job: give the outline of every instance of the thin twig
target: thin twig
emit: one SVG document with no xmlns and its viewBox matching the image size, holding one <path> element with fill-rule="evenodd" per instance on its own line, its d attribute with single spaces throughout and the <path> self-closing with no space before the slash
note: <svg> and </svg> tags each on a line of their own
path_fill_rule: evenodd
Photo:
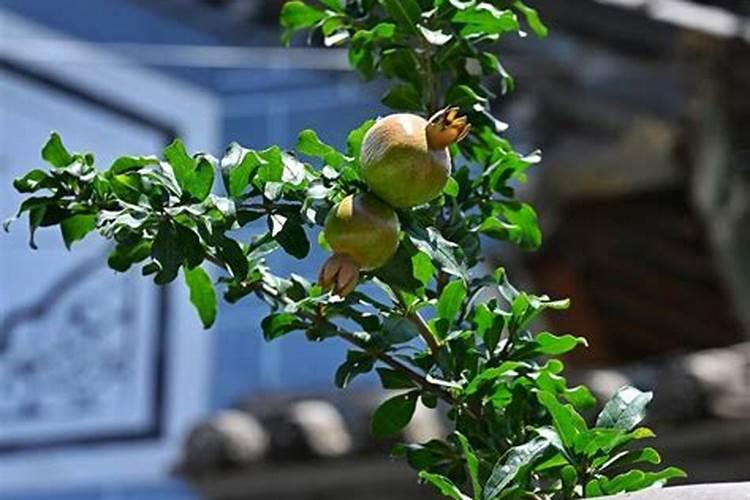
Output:
<svg viewBox="0 0 750 500">
<path fill-rule="evenodd" d="M 451 393 L 439 386 L 428 381 L 426 377 L 390 356 L 383 351 L 371 353 L 381 362 L 405 375 L 417 385 L 423 389 L 433 393 L 455 407 L 458 403 Z M 291 299 L 279 295 L 276 291 L 264 284 L 253 283 L 248 285 L 271 301 L 283 306 L 292 303 Z M 364 350 L 369 349 L 362 341 L 352 334 L 336 328 L 337 336 Z M 229 271 L 228 267 L 218 256 L 208 254 L 206 259 L 223 270 Z M 319 323 L 322 317 L 309 311 L 299 310 L 296 313 L 314 322 Z M 428 327 L 422 318 L 423 327 Z M 430 333 L 429 337 L 435 342 Z"/>
</svg>

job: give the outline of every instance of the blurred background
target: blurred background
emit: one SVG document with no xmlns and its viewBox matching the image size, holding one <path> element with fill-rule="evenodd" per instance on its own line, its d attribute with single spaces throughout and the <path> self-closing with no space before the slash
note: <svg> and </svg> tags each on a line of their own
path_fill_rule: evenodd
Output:
<svg viewBox="0 0 750 500">
<path fill-rule="evenodd" d="M 542 147 L 545 159 L 521 192 L 539 210 L 546 239 L 542 251 L 525 255 L 503 245 L 489 247 L 491 262 L 507 266 L 514 281 L 534 292 L 573 299 L 571 311 L 546 318 L 548 329 L 587 336 L 591 347 L 570 357 L 575 377 L 604 398 L 625 382 L 656 391 L 651 419 L 667 461 L 688 470 L 691 482 L 750 480 L 750 172 L 750 0 L 532 0 L 552 30 L 548 40 L 506 38 L 500 47 L 501 60 L 516 78 L 517 90 L 494 105 L 495 115 L 512 125 L 508 135 L 523 153 Z M 213 331 L 203 332 L 180 286 L 158 289 L 135 273 L 117 277 L 105 267 L 105 244 L 92 238 L 69 254 L 56 231 L 39 232 L 37 252 L 30 251 L 24 226 L 0 237 L 0 499 L 322 499 L 433 498 L 404 464 L 384 458 L 389 444 L 373 442 L 367 434 L 367 415 L 382 396 L 367 377 L 344 392 L 335 391 L 332 374 L 345 355 L 345 346 L 333 341 L 315 345 L 294 334 L 265 344 L 257 326 L 266 308 L 251 299 L 223 310 Z M 94 151 L 101 169 L 119 154 L 155 154 L 175 136 L 184 137 L 190 149 L 219 153 L 232 140 L 252 147 L 293 146 L 298 131 L 312 126 L 326 142 L 342 146 L 349 130 L 381 112 L 381 83 L 365 85 L 348 69 L 345 52 L 320 48 L 280 50 L 277 18 L 281 0 L 0 0 L 0 218 L 11 217 L 20 198 L 11 189 L 12 178 L 40 165 L 39 149 L 52 129 L 60 131 L 69 149 Z M 418 442 L 443 433 L 443 422 L 432 413 L 419 411 L 404 438 Z M 320 252 L 303 263 L 278 260 L 277 270 L 313 276 L 321 260 Z"/>
</svg>

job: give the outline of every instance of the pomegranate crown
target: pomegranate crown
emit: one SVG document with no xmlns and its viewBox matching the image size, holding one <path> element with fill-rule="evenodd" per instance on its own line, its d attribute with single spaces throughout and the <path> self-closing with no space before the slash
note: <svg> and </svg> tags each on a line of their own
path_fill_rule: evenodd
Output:
<svg viewBox="0 0 750 500">
<path fill-rule="evenodd" d="M 434 150 L 443 149 L 451 145 L 460 141 L 467 136 L 471 128 L 466 116 L 459 116 L 459 107 L 446 107 L 436 113 L 430 118 L 426 127 L 426 132 L 428 147 Z"/>
<path fill-rule="evenodd" d="M 320 272 L 318 281 L 324 290 L 331 290 L 336 294 L 344 298 L 351 293 L 357 285 L 359 279 L 360 267 L 356 262 L 347 255 L 339 254 L 335 254 L 323 264 Z"/>
</svg>

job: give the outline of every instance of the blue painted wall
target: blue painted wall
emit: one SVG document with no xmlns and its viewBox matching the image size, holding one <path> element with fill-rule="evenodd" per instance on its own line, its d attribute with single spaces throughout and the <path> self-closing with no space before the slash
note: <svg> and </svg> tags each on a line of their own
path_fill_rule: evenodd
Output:
<svg viewBox="0 0 750 500">
<path fill-rule="evenodd" d="M 343 146 L 348 131 L 379 111 L 377 94 L 360 86 L 357 77 L 351 74 L 296 71 L 170 67 L 160 69 L 167 75 L 187 80 L 216 94 L 223 104 L 223 142 L 237 141 L 252 147 L 264 147 L 275 143 L 287 148 L 294 144 L 297 133 L 304 128 L 315 128 L 325 140 L 337 146 Z M 239 305 L 222 307 L 218 325 L 211 402 L 213 408 L 227 407 L 251 393 L 282 390 L 311 391 L 333 388 L 332 373 L 344 356 L 345 346 L 335 341 L 312 345 L 301 337 L 289 336 L 271 344 L 263 343 L 258 325 L 266 310 L 264 305 L 251 299 Z M 196 28 L 147 8 L 144 4 L 119 0 L 0 0 L 0 6 L 54 29 L 97 44 L 119 43 L 220 44 L 221 40 Z M 192 498 L 187 487 L 179 481 L 165 478 L 163 484 L 139 487 L 110 485 L 103 489 L 57 493 L 40 496 L 23 496 L 23 500 L 82 499 L 173 499 Z M 308 261 L 296 262 L 285 258 L 275 260 L 280 273 L 295 272 L 313 278 L 324 255 L 316 248 Z M 0 496 L 4 500 L 22 498 Z"/>
</svg>

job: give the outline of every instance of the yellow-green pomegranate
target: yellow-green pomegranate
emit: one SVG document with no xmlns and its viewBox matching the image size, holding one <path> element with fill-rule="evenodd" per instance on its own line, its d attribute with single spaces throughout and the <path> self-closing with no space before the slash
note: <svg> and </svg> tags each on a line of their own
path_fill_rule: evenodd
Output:
<svg viewBox="0 0 750 500">
<path fill-rule="evenodd" d="M 412 207 L 426 203 L 439 196 L 446 184 L 451 172 L 451 158 L 448 147 L 464 138 L 468 134 L 470 127 L 465 116 L 458 116 L 458 108 L 445 108 L 428 120 L 413 114 L 395 114 L 382 118 L 368 131 L 363 140 L 360 157 L 362 176 L 372 191 L 380 198 L 395 208 Z"/>
<path fill-rule="evenodd" d="M 346 197 L 330 211 L 325 221 L 324 236 L 335 254 L 322 266 L 319 278 L 320 285 L 327 289 L 331 289 L 340 296 L 346 296 L 355 288 L 361 270 L 374 270 L 384 265 L 395 253 L 399 244 L 400 226 L 398 218 L 393 209 L 371 194 L 363 193 Z"/>
</svg>

